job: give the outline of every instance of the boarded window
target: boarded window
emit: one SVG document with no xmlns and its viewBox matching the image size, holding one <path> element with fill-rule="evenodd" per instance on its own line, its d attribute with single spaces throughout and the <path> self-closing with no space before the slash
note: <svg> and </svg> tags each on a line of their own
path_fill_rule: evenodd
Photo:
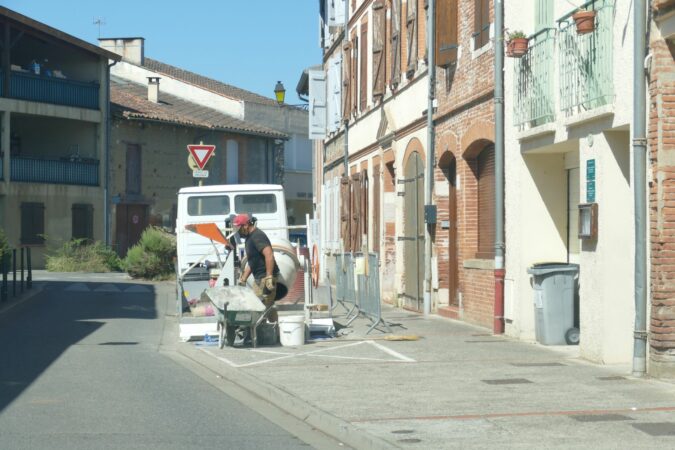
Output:
<svg viewBox="0 0 675 450">
<path fill-rule="evenodd" d="M 364 21 L 361 25 L 360 54 L 360 110 L 365 112 L 367 105 L 367 100 L 368 96 L 367 91 L 368 60 L 367 56 L 368 48 L 368 38 L 367 40 L 368 23 Z"/>
<path fill-rule="evenodd" d="M 458 41 L 458 0 L 437 0 L 436 7 L 436 19 L 435 23 L 436 31 L 436 42 L 435 55 L 436 65 L 442 67 L 446 67 L 457 61 Z"/>
<path fill-rule="evenodd" d="M 478 245 L 476 258 L 490 258 L 494 257 L 495 232 L 495 185 L 494 146 L 490 145 L 481 151 L 477 158 L 478 182 Z"/>
<path fill-rule="evenodd" d="M 141 194 L 141 181 L 142 177 L 141 156 L 141 147 L 137 144 L 127 144 L 126 153 L 126 193 L 129 195 L 137 195 Z"/>
<path fill-rule="evenodd" d="M 392 90 L 396 88 L 400 82 L 401 62 L 401 38 L 400 33 L 401 15 L 401 0 L 392 0 L 392 5 L 390 21 L 391 37 L 391 50 L 392 54 L 391 59 L 391 77 L 390 82 Z"/>
<path fill-rule="evenodd" d="M 25 202 L 21 202 L 21 236 L 20 240 L 22 245 L 39 245 L 44 244 L 44 210 L 45 208 L 43 203 Z"/>
<path fill-rule="evenodd" d="M 417 65 L 418 52 L 417 23 L 418 16 L 417 9 L 417 0 L 407 0 L 406 7 L 407 15 L 406 13 L 407 53 L 406 75 L 409 79 L 414 75 Z"/>
<path fill-rule="evenodd" d="M 373 4 L 373 31 L 372 54 L 372 81 L 373 101 L 383 98 L 385 86 L 384 61 L 385 25 L 384 19 L 385 17 L 385 10 L 383 1 L 379 0 Z"/>
<path fill-rule="evenodd" d="M 475 40 L 475 48 L 481 48 L 489 43 L 490 19 L 489 21 L 490 5 L 490 0 L 474 0 L 475 7 L 474 26 L 474 31 L 473 35 Z"/>
<path fill-rule="evenodd" d="M 93 242 L 93 205 L 89 204 L 72 204 L 72 239 L 85 239 Z"/>
</svg>

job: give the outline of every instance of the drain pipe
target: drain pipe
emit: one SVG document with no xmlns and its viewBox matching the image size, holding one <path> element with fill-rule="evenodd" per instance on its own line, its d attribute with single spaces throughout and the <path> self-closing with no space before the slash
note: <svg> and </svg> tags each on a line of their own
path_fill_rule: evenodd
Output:
<svg viewBox="0 0 675 450">
<path fill-rule="evenodd" d="M 634 7 L 634 46 L 633 69 L 634 84 L 633 101 L 633 134 L 634 174 L 635 242 L 635 276 L 634 281 L 635 311 L 634 334 L 633 369 L 633 376 L 643 376 L 646 372 L 646 350 L 647 342 L 646 319 L 646 222 L 647 218 L 646 209 L 646 149 L 647 145 L 646 136 L 646 92 L 644 62 L 646 55 L 646 0 L 635 0 Z"/>
<path fill-rule="evenodd" d="M 505 246 L 504 241 L 504 97 L 503 78 L 504 74 L 503 15 L 503 0 L 495 0 L 495 86 L 495 95 L 494 99 L 495 109 L 495 251 L 494 268 L 495 286 L 493 330 L 493 334 L 504 334 L 504 280 L 505 276 L 504 259 Z"/>
<path fill-rule="evenodd" d="M 110 70 L 118 61 L 113 61 L 108 67 L 106 74 L 106 100 L 105 147 L 104 151 L 105 169 L 103 176 L 104 180 L 104 240 L 107 247 L 111 246 L 111 219 L 109 187 L 110 183 L 110 141 L 111 125 L 110 90 L 110 86 L 111 82 L 110 77 Z"/>
<path fill-rule="evenodd" d="M 427 34 L 428 78 L 429 83 L 428 96 L 427 121 L 427 150 L 425 184 L 424 182 L 425 191 L 424 196 L 425 208 L 432 208 L 433 198 L 434 163 L 435 157 L 435 139 L 433 117 L 435 93 L 435 0 L 429 0 L 427 14 Z M 428 316 L 431 311 L 432 273 L 432 250 L 431 227 L 434 226 L 432 222 L 429 218 L 425 218 L 425 258 L 424 262 L 425 274 L 425 288 L 423 296 L 423 310 L 424 316 Z"/>
</svg>

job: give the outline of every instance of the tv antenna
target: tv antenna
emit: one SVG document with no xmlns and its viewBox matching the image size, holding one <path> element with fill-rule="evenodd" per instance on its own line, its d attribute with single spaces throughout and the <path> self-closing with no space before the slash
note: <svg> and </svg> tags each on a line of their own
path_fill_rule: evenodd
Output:
<svg viewBox="0 0 675 450">
<path fill-rule="evenodd" d="M 99 40 L 101 36 L 101 26 L 106 25 L 105 18 L 99 17 L 95 17 L 93 20 L 93 24 L 98 26 L 98 36 Z"/>
</svg>

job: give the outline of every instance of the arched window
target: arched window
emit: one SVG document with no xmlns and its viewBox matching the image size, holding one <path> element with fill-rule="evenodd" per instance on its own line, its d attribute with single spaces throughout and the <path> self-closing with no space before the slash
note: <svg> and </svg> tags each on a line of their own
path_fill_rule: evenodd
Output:
<svg viewBox="0 0 675 450">
<path fill-rule="evenodd" d="M 476 258 L 490 259 L 494 257 L 495 227 L 495 177 L 494 154 L 494 145 L 489 145 L 482 150 L 477 157 L 478 181 L 478 242 Z"/>
</svg>

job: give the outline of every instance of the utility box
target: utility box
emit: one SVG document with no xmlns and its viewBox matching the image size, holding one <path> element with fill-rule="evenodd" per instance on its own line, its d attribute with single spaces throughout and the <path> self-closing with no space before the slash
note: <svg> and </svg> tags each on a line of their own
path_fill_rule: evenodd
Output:
<svg viewBox="0 0 675 450">
<path fill-rule="evenodd" d="M 535 329 L 536 340 L 545 345 L 563 345 L 567 344 L 574 345 L 579 343 L 579 333 L 578 324 L 575 324 L 575 298 L 577 294 L 577 285 L 579 270 L 579 264 L 555 263 L 542 263 L 531 266 L 527 271 L 533 277 L 534 297 Z"/>
</svg>

